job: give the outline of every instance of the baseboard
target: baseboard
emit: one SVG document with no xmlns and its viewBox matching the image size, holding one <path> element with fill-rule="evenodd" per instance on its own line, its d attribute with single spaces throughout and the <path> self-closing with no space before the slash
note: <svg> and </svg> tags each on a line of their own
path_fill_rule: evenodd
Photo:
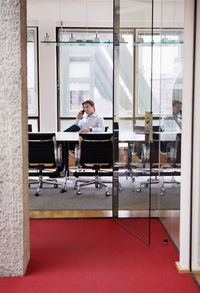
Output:
<svg viewBox="0 0 200 293">
<path fill-rule="evenodd" d="M 183 274 L 188 273 L 190 273 L 190 270 L 188 269 L 182 268 L 180 264 L 180 262 L 175 262 L 176 267 L 179 273 Z"/>
</svg>

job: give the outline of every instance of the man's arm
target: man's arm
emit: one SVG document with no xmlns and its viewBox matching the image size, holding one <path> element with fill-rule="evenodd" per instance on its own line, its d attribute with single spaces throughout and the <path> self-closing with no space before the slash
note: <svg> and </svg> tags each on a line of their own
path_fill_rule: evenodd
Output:
<svg viewBox="0 0 200 293">
<path fill-rule="evenodd" d="M 90 127 L 81 129 L 80 132 L 104 132 L 105 130 L 104 119 L 101 117 L 97 117 L 97 120 L 95 124 L 97 126 L 93 127 Z"/>
<path fill-rule="evenodd" d="M 81 110 L 78 114 L 74 124 L 80 127 L 80 130 L 82 128 L 81 125 L 82 124 L 81 121 L 83 118 L 83 114 Z"/>
<path fill-rule="evenodd" d="M 104 119 L 102 117 L 98 117 L 97 120 L 97 127 L 93 127 L 92 130 L 92 132 L 105 132 L 105 128 Z"/>
</svg>

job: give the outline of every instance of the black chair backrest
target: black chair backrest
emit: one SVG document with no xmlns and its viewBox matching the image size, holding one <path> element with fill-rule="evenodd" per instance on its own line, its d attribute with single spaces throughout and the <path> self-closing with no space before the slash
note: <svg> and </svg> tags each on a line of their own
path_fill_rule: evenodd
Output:
<svg viewBox="0 0 200 293">
<path fill-rule="evenodd" d="M 54 146 L 55 133 L 29 133 L 29 166 L 30 164 L 34 164 L 43 165 L 48 164 L 52 165 L 48 167 L 54 167 L 56 166 L 54 148 L 55 144 Z"/>
<path fill-rule="evenodd" d="M 159 126 L 154 126 L 152 127 L 153 135 L 153 139 L 155 140 L 159 140 L 160 136 L 160 132 L 162 132 L 162 130 L 160 126 L 158 125 Z"/>
<path fill-rule="evenodd" d="M 178 133 L 176 136 L 175 151 L 176 149 L 176 163 L 181 163 L 181 133 Z"/>
<path fill-rule="evenodd" d="M 28 132 L 32 132 L 32 124 L 28 124 Z"/>
<path fill-rule="evenodd" d="M 113 134 L 111 133 L 80 133 L 80 164 L 81 166 L 85 166 L 85 164 L 102 165 L 102 167 L 105 163 L 108 167 L 112 166 L 113 160 Z"/>
</svg>

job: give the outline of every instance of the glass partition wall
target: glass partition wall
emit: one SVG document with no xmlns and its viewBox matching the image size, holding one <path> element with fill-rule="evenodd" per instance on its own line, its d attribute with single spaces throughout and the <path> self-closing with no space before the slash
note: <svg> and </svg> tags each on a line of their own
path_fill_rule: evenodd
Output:
<svg viewBox="0 0 200 293">
<path fill-rule="evenodd" d="M 152 163 L 153 169 L 152 173 L 158 169 L 158 182 L 157 189 L 152 190 L 152 208 L 157 210 L 161 222 L 173 240 L 175 245 L 179 250 L 179 226 L 180 204 L 181 165 L 181 143 L 182 121 L 182 106 L 183 72 L 184 44 L 183 26 L 184 24 L 184 1 L 176 1 L 167 4 L 165 1 L 156 1 L 154 4 L 154 11 L 156 11 L 154 18 L 153 40 L 154 42 L 154 56 L 152 82 L 154 117 L 158 119 L 153 125 L 153 131 L 154 141 L 158 140 L 159 153 Z"/>
<path fill-rule="evenodd" d="M 150 169 L 151 171 L 150 154 L 151 128 L 152 118 L 152 60 L 153 56 L 152 39 L 152 5 L 151 1 L 146 2 L 140 1 L 121 1 L 115 0 L 114 5 L 114 83 L 113 89 L 114 93 L 113 109 L 114 153 L 113 198 L 113 204 L 114 216 L 117 222 L 137 237 L 146 243 L 150 243 L 150 220 L 151 184 Z M 143 41 L 136 27 L 141 27 L 148 33 Z M 126 111 L 131 118 L 124 128 L 123 116 Z M 136 117 L 143 123 L 135 127 Z"/>
<path fill-rule="evenodd" d="M 113 205 L 114 209 L 114 215 L 119 223 L 148 244 L 150 240 L 149 225 L 149 217 L 158 216 L 178 248 L 179 230 L 179 211 L 180 207 L 181 127 L 182 101 L 183 49 L 183 21 L 184 1 L 171 3 L 162 1 L 122 1 L 114 1 L 114 102 L 113 109 L 115 147 L 114 154 L 115 161 Z M 124 111 L 123 103 L 126 104 L 127 112 L 131 118 L 127 122 L 126 127 L 122 127 Z"/>
<path fill-rule="evenodd" d="M 114 132 L 114 171 L 113 182 L 109 182 L 109 190 L 114 196 L 106 197 L 103 191 L 92 186 L 84 187 L 82 196 L 77 197 L 76 192 L 73 188 L 76 180 L 72 173 L 77 169 L 72 151 L 69 155 L 70 177 L 67 191 L 64 197 L 56 189 L 52 191 L 54 201 L 46 199 L 41 207 L 38 203 L 45 199 L 44 195 L 39 198 L 32 197 L 32 209 L 57 210 L 109 210 L 109 216 L 114 216 L 120 223 L 145 242 L 149 244 L 149 216 L 159 216 L 166 228 L 174 227 L 174 215 L 178 217 L 180 196 L 180 157 L 181 123 L 182 72 L 183 58 L 183 1 L 168 2 L 164 1 L 138 1 L 114 0 L 113 5 L 113 27 L 110 21 L 110 27 L 87 28 L 81 27 L 74 28 L 60 27 L 56 28 L 56 40 L 40 41 L 39 45 L 45 50 L 51 50 L 57 57 L 57 79 L 58 131 L 62 131 L 70 126 L 74 122 L 83 100 L 88 99 L 94 100 L 98 114 L 104 117 L 108 132 Z M 30 54 L 34 52 L 32 38 L 29 43 Z M 34 110 L 35 100 L 31 98 L 30 111 Z M 37 116 L 40 110 L 37 103 L 35 109 Z M 34 87 L 33 81 L 29 88 Z M 53 58 L 47 61 L 54 62 Z M 113 181 L 110 175 L 109 181 Z"/>
</svg>

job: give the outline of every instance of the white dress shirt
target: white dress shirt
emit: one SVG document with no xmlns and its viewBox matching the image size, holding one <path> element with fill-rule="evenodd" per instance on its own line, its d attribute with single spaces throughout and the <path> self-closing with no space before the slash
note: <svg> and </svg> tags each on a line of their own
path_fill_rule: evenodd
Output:
<svg viewBox="0 0 200 293">
<path fill-rule="evenodd" d="M 171 132 L 180 132 L 182 128 L 181 117 L 179 117 L 176 115 L 170 115 L 168 116 L 164 116 L 161 121 L 161 127 L 162 131 Z"/>
<path fill-rule="evenodd" d="M 79 119 L 77 118 L 74 124 L 80 127 L 80 129 L 88 128 L 92 128 L 92 132 L 104 132 L 105 130 L 104 119 L 97 114 L 95 113 L 92 114 L 92 115 L 84 117 L 83 119 Z"/>
</svg>

